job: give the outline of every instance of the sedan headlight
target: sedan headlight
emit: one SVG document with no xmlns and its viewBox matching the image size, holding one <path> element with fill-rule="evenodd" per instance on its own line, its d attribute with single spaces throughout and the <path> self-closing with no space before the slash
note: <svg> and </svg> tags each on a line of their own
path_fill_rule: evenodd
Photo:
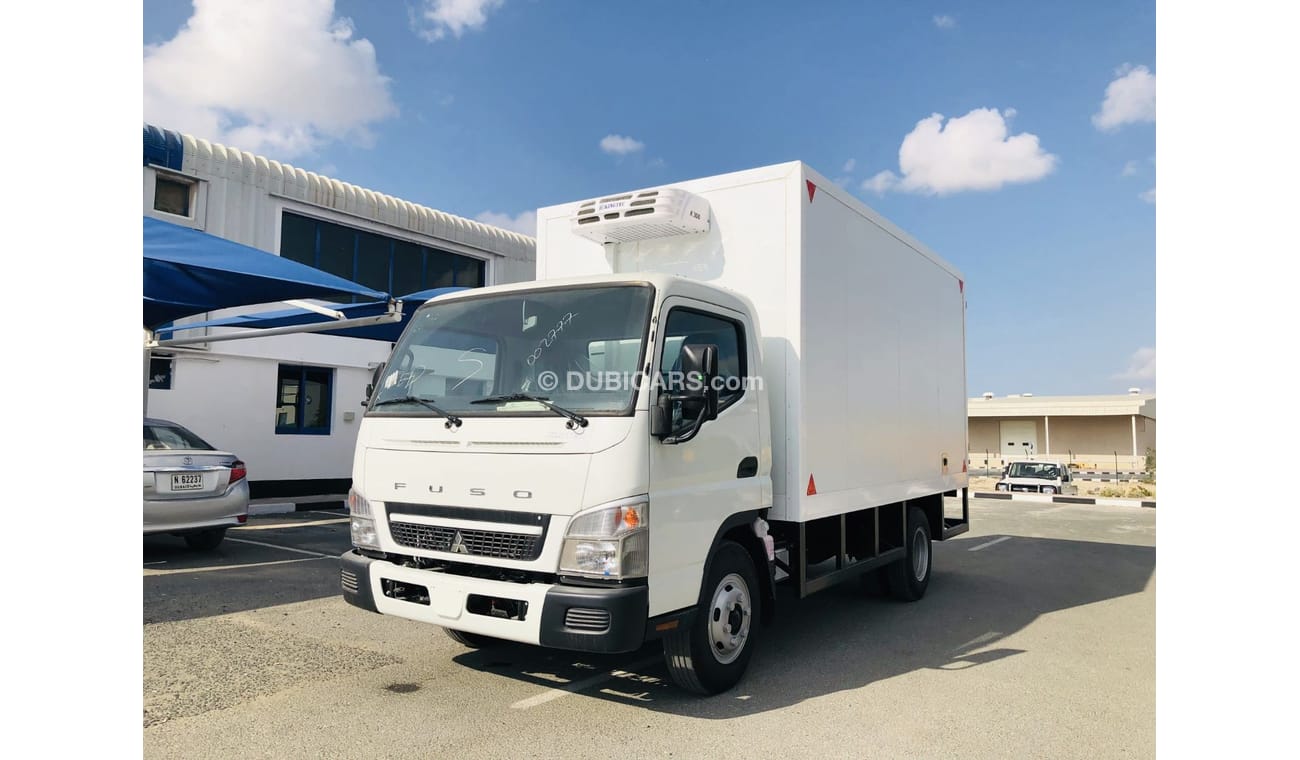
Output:
<svg viewBox="0 0 1300 760">
<path fill-rule="evenodd" d="M 351 538 L 353 546 L 359 548 L 380 549 L 372 511 L 368 501 L 355 490 L 350 490 L 347 499 L 347 504 L 350 516 Z"/>
<path fill-rule="evenodd" d="M 614 579 L 645 577 L 648 573 L 648 497 L 640 496 L 600 506 L 578 514 L 569 524 L 561 551 L 560 572 L 565 574 Z"/>
</svg>

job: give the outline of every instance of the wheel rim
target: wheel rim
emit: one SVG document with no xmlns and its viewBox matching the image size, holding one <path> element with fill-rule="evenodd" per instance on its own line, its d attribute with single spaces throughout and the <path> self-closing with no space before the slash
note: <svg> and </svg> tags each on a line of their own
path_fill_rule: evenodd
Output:
<svg viewBox="0 0 1300 760">
<path fill-rule="evenodd" d="M 919 528 L 915 531 L 912 543 L 913 569 L 916 581 L 923 581 L 928 570 L 930 547 L 929 542 L 924 530 Z"/>
<path fill-rule="evenodd" d="M 746 583 L 740 575 L 732 573 L 725 576 L 716 587 L 709 610 L 708 632 L 711 650 L 715 659 L 722 664 L 730 664 L 741 654 L 748 638 L 752 617 L 751 597 Z"/>
</svg>

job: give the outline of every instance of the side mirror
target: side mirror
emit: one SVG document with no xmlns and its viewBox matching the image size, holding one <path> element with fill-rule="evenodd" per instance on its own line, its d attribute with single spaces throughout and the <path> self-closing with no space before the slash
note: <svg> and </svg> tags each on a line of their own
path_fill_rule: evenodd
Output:
<svg viewBox="0 0 1300 760">
<path fill-rule="evenodd" d="M 369 400 L 373 395 L 374 390 L 378 383 L 386 367 L 386 363 L 381 362 L 373 371 L 371 381 L 366 385 L 365 398 L 362 402 L 363 407 L 368 406 Z"/>
<path fill-rule="evenodd" d="M 718 412 L 718 393 L 714 381 L 717 376 L 717 346 L 712 344 L 689 344 L 682 347 L 679 367 L 680 377 L 670 378 L 670 387 L 662 390 L 652 412 L 651 433 L 665 444 L 685 443 L 696 435 L 704 422 L 715 419 Z M 675 431 L 673 423 L 679 409 L 682 421 L 689 421 L 684 429 Z"/>
<path fill-rule="evenodd" d="M 703 421 L 716 419 L 718 410 L 718 392 L 714 381 L 718 375 L 717 346 L 712 344 L 689 344 L 682 347 L 681 365 L 685 387 L 684 394 L 689 400 L 702 399 L 704 406 Z"/>
</svg>

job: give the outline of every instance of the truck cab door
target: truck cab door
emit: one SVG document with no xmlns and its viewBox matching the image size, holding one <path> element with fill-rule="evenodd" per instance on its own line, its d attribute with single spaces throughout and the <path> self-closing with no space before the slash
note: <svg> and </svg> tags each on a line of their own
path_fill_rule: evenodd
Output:
<svg viewBox="0 0 1300 760">
<path fill-rule="evenodd" d="M 717 345 L 719 401 L 717 418 L 704 422 L 693 439 L 674 444 L 653 438 L 650 443 L 650 615 L 656 615 L 696 605 L 708 550 L 722 522 L 733 513 L 761 507 L 763 480 L 770 480 L 770 472 L 758 473 L 760 425 L 759 406 L 762 397 L 756 388 L 747 387 L 747 377 L 757 374 L 757 342 L 750 320 L 745 314 L 680 296 L 666 298 L 658 315 L 649 403 L 652 415 L 661 394 L 667 393 L 675 372 L 679 372 L 682 346 L 689 344 Z M 691 422 L 689 415 L 672 414 L 679 431 Z"/>
</svg>

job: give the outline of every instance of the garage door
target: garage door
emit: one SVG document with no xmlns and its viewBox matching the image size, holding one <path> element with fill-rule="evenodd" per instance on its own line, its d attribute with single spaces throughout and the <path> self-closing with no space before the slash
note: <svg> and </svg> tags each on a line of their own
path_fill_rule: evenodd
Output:
<svg viewBox="0 0 1300 760">
<path fill-rule="evenodd" d="M 1000 438 L 1001 451 L 1003 455 L 1025 455 L 1037 453 L 1036 423 L 1032 420 L 1013 420 L 1000 422 Z"/>
</svg>

